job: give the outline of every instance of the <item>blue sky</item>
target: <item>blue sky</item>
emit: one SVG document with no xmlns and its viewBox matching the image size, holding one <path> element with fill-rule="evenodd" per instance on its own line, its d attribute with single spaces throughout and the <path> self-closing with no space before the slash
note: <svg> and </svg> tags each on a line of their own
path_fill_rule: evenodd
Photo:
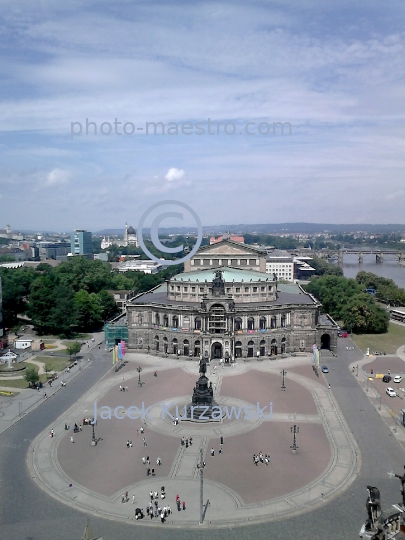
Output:
<svg viewBox="0 0 405 540">
<path fill-rule="evenodd" d="M 404 132 L 404 1 L 329 2 L 302 0 L 240 2 L 97 0 L 58 2 L 47 0 L 3 0 L 0 4 L 1 27 L 0 148 L 0 228 L 10 223 L 13 229 L 68 230 L 75 228 L 99 229 L 122 227 L 126 221 L 136 227 L 142 213 L 153 203 L 171 198 L 188 204 L 198 213 L 204 225 L 223 223 L 269 223 L 303 221 L 343 223 L 405 223 Z M 193 125 L 191 135 L 145 135 L 147 121 Z M 194 133 L 197 121 L 206 126 L 208 117 L 215 127 L 228 121 L 235 134 L 202 135 Z M 102 122 L 134 123 L 136 135 L 99 134 Z M 291 123 L 293 134 L 259 135 L 258 124 L 272 126 L 274 122 Z M 97 124 L 98 134 L 84 134 L 86 118 Z M 71 122 L 82 123 L 83 135 L 71 137 Z M 254 132 L 252 136 L 244 131 L 248 121 Z"/>
</svg>

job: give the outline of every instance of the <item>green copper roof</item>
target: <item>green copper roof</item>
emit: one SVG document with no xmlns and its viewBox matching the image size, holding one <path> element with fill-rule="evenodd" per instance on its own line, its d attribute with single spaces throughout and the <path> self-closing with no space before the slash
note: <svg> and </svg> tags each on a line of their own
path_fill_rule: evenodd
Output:
<svg viewBox="0 0 405 540">
<path fill-rule="evenodd" d="M 265 281 L 272 282 L 274 281 L 271 274 L 251 270 L 245 269 L 247 270 L 221 266 L 223 267 L 209 268 L 202 270 L 194 271 L 178 274 L 169 280 L 172 282 L 177 282 L 181 281 L 186 282 L 212 282 L 215 276 L 215 272 L 218 270 L 222 270 L 222 276 L 225 282 L 228 283 L 233 281 L 238 282 L 254 282 Z"/>
</svg>

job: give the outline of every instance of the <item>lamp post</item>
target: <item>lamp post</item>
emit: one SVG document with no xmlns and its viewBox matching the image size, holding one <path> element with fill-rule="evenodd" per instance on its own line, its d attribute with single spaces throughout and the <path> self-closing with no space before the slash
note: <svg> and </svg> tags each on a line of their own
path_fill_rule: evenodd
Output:
<svg viewBox="0 0 405 540">
<path fill-rule="evenodd" d="M 286 388 L 285 383 L 285 376 L 287 373 L 284 369 L 280 372 L 282 376 L 282 383 L 281 390 L 285 391 Z"/>
<path fill-rule="evenodd" d="M 138 373 L 138 386 L 142 386 L 140 375 L 142 370 L 143 369 L 139 366 L 137 369 Z"/>
<path fill-rule="evenodd" d="M 290 428 L 291 429 L 291 433 L 293 433 L 293 445 L 289 447 L 292 449 L 292 453 L 296 453 L 298 447 L 296 443 L 296 436 L 299 432 L 299 427 L 298 427 L 294 424 L 295 425 Z"/>
<path fill-rule="evenodd" d="M 97 442 L 95 436 L 95 420 L 93 420 L 92 424 L 91 422 L 92 428 L 92 439 L 91 444 L 92 446 L 96 446 Z"/>
<path fill-rule="evenodd" d="M 203 524 L 204 517 L 203 502 L 203 471 L 206 465 L 206 464 L 203 459 L 203 450 L 204 449 L 200 448 L 200 461 L 197 465 L 198 470 L 199 468 L 200 476 L 200 524 Z"/>
</svg>

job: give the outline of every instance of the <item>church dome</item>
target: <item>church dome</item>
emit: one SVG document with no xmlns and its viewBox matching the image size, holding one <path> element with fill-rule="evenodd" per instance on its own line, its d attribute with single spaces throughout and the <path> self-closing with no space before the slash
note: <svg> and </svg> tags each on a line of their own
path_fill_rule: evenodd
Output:
<svg viewBox="0 0 405 540">
<path fill-rule="evenodd" d="M 136 233 L 135 229 L 131 226 L 129 226 L 127 230 L 128 235 L 129 234 L 134 234 L 132 235 L 136 234 Z"/>
</svg>

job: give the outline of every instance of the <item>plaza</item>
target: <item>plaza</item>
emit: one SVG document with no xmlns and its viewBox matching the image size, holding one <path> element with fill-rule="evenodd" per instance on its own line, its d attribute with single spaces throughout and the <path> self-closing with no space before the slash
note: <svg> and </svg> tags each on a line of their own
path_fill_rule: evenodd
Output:
<svg viewBox="0 0 405 540">
<path fill-rule="evenodd" d="M 161 525 L 158 519 L 134 520 L 135 507 L 146 509 L 150 491 L 160 491 L 161 486 L 165 486 L 166 498 L 161 504 L 170 504 L 174 511 L 168 516 L 165 527 L 200 527 L 199 471 L 197 466 L 201 448 L 206 464 L 204 471 L 204 493 L 205 517 L 203 526 L 216 527 L 273 521 L 302 514 L 328 503 L 346 490 L 355 479 L 360 467 L 358 447 L 324 379 L 314 377 L 310 355 L 265 362 L 239 362 L 223 368 L 218 361 L 212 361 L 206 374 L 213 384 L 215 400 L 220 406 L 229 410 L 233 407 L 243 412 L 217 422 L 195 422 L 184 420 L 175 425 L 169 415 L 162 415 L 162 402 L 180 410 L 190 401 L 192 390 L 198 377 L 198 363 L 194 360 L 174 360 L 130 353 L 125 357 L 127 364 L 117 372 L 113 369 L 34 440 L 29 458 L 29 466 L 36 483 L 54 498 L 80 511 L 114 520 L 149 526 Z M 74 434 L 72 426 L 83 424 L 83 419 L 94 416 L 96 402 L 98 411 L 119 409 L 120 420 L 113 415 L 98 418 L 94 428 L 97 445 L 92 445 L 92 425 L 82 425 L 82 430 Z M 257 408 L 258 403 L 268 411 L 272 402 L 272 415 L 266 414 L 250 419 L 243 413 L 246 407 Z M 270 463 L 253 464 L 252 455 L 261 453 L 271 455 Z M 290 429 L 295 425 L 299 426 L 296 452 L 292 452 L 293 435 Z M 145 421 L 140 416 L 127 414 L 131 407 L 146 410 Z M 186 510 L 178 512 L 175 506 L 176 494 L 186 503 Z M 285 390 L 281 388 L 281 369 L 287 370 Z M 122 504 L 122 495 L 128 491 L 130 502 Z M 183 437 L 193 443 L 187 447 L 180 442 Z M 147 468 L 154 469 L 154 475 L 147 476 Z M 142 457 L 149 457 L 150 464 L 144 464 Z M 140 386 L 138 367 L 142 368 Z M 54 429 L 54 437 L 49 436 L 50 429 Z M 128 391 L 120 391 L 120 387 L 128 387 Z M 160 467 L 156 462 L 158 456 L 161 460 Z"/>
</svg>

